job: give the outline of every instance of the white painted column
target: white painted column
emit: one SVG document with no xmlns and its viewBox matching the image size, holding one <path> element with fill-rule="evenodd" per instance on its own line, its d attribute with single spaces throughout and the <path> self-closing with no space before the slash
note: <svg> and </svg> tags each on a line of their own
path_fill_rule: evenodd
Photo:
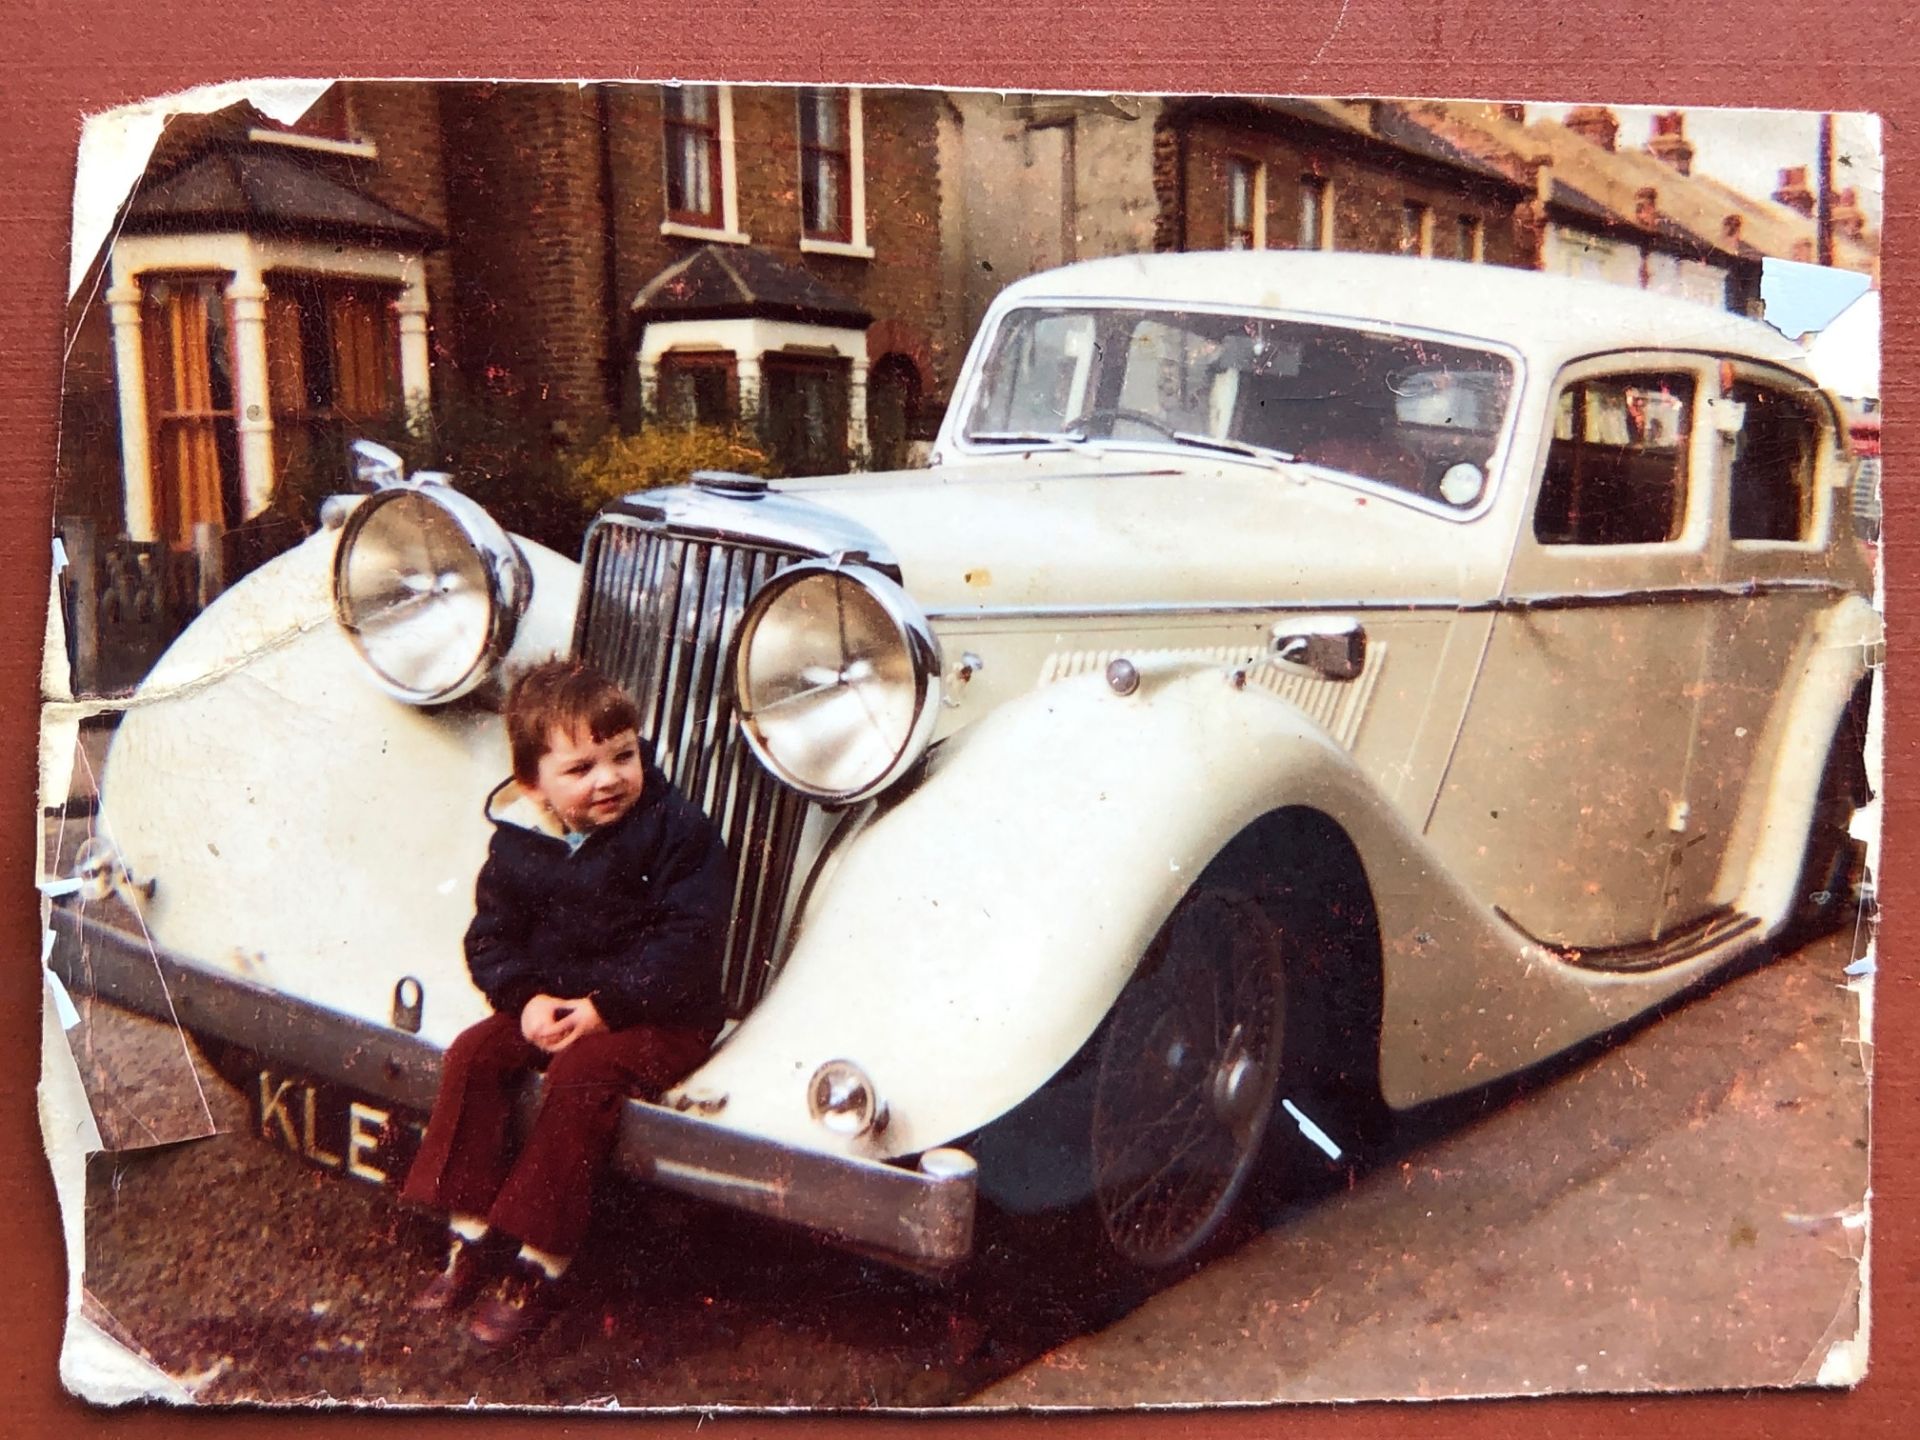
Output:
<svg viewBox="0 0 1920 1440">
<path fill-rule="evenodd" d="M 762 365 L 760 356 L 741 353 L 736 359 L 736 368 L 739 414 L 742 425 L 751 430 L 762 418 Z"/>
<path fill-rule="evenodd" d="M 858 455 L 867 453 L 867 391 L 869 368 L 868 362 L 862 358 L 854 358 L 851 364 L 848 415 L 849 432 L 848 441 L 850 454 Z"/>
<path fill-rule="evenodd" d="M 142 342 L 141 292 L 136 277 L 121 273 L 116 263 L 113 283 L 106 296 L 111 318 L 118 398 L 123 478 L 123 510 L 126 535 L 134 541 L 151 542 L 157 539 L 153 486 L 151 446 Z"/>
<path fill-rule="evenodd" d="M 399 343 L 400 379 L 403 397 L 411 420 L 413 412 L 424 409 L 430 402 L 430 357 L 428 327 L 429 304 L 424 279 L 416 270 L 402 295 L 395 303 Z"/>
<path fill-rule="evenodd" d="M 231 309 L 235 366 L 234 399 L 238 437 L 243 519 L 261 513 L 272 500 L 274 484 L 271 410 L 265 329 L 266 290 L 257 264 L 238 270 L 226 293 Z"/>
<path fill-rule="evenodd" d="M 641 389 L 641 412 L 646 417 L 657 418 L 659 401 L 659 369 L 657 361 L 641 358 L 636 360 Z"/>
</svg>

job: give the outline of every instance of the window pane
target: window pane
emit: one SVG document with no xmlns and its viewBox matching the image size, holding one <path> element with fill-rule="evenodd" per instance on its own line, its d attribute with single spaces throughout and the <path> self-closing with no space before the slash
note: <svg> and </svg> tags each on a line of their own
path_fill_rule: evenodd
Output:
<svg viewBox="0 0 1920 1440">
<path fill-rule="evenodd" d="M 666 93 L 666 111 L 671 118 L 700 123 L 712 123 L 715 112 L 715 92 L 712 86 L 670 87 Z"/>
<path fill-rule="evenodd" d="M 1092 362 L 1095 321 L 1090 313 L 1022 311 L 1011 317 L 1003 328 L 987 363 L 986 384 L 970 427 L 976 433 L 1058 433 L 1084 410 Z"/>
<path fill-rule="evenodd" d="M 1730 389 L 1729 398 L 1744 409 L 1740 431 L 1736 434 L 1731 480 L 1730 525 L 1733 539 L 1801 541 L 1809 537 L 1813 517 L 1814 479 L 1821 428 L 1818 411 L 1803 397 L 1768 387 L 1739 382 Z"/>
<path fill-rule="evenodd" d="M 238 508 L 238 461 L 224 279 L 151 277 L 143 281 L 142 331 L 147 375 L 153 482 L 160 536 L 178 549 L 193 545 L 195 524 L 224 525 Z"/>
<path fill-rule="evenodd" d="M 1414 202 L 1403 203 L 1399 247 L 1402 253 L 1424 255 L 1430 250 L 1429 230 L 1430 211 L 1427 206 Z"/>
<path fill-rule="evenodd" d="M 1478 502 L 1505 425 L 1513 377 L 1507 360 L 1464 346 L 1353 328 L 1226 313 L 1091 308 L 1083 310 L 1019 310 L 1008 316 L 995 334 L 985 368 L 986 384 L 967 425 L 971 439 L 1069 435 L 1080 439 L 1179 444 L 1187 434 L 1243 442 L 1461 509 Z"/>
<path fill-rule="evenodd" d="M 1327 249 L 1326 205 L 1327 189 L 1324 181 L 1309 179 L 1302 182 L 1300 196 L 1300 227 L 1297 244 L 1303 249 Z"/>
<path fill-rule="evenodd" d="M 841 228 L 841 190 L 838 170 L 831 155 L 816 154 L 807 157 L 803 170 L 803 209 L 807 233 L 815 235 L 837 234 Z"/>
<path fill-rule="evenodd" d="M 842 108 L 839 95 L 832 91 L 817 89 L 803 89 L 800 98 L 802 143 L 837 148 L 844 148 L 844 127 L 842 123 Z"/>
<path fill-rule="evenodd" d="M 1655 373 L 1606 377 L 1577 383 L 1561 396 L 1535 519 L 1535 536 L 1545 544 L 1613 545 L 1657 543 L 1677 539 L 1683 525 L 1687 498 L 1688 454 L 1695 386 L 1692 375 Z"/>
<path fill-rule="evenodd" d="M 1474 217 L 1461 216 L 1458 222 L 1458 258 L 1469 261 L 1481 261 L 1484 257 L 1484 242 L 1481 221 Z"/>
<path fill-rule="evenodd" d="M 850 202 L 851 160 L 846 91 L 805 88 L 799 92 L 800 174 L 803 233 L 812 238 L 847 241 L 852 239 Z"/>
<path fill-rule="evenodd" d="M 833 474 L 846 468 L 848 433 L 849 370 L 844 364 L 794 362 L 769 355 L 765 361 L 764 376 L 766 410 L 776 465 L 782 475 Z"/>
<path fill-rule="evenodd" d="M 1255 173 L 1251 163 L 1235 159 L 1228 162 L 1226 235 L 1227 247 L 1233 249 L 1252 248 L 1254 239 Z"/>
<path fill-rule="evenodd" d="M 716 87 L 702 86 L 666 90 L 665 95 L 665 160 L 668 214 L 696 223 L 715 224 L 721 219 L 718 198 L 718 101 Z"/>
</svg>

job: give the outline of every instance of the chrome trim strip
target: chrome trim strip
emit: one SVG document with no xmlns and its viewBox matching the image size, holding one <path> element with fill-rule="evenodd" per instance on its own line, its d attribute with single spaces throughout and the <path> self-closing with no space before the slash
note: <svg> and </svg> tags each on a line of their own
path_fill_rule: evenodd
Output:
<svg viewBox="0 0 1920 1440">
<path fill-rule="evenodd" d="M 1693 960 L 1724 944 L 1748 934 L 1762 925 L 1759 917 L 1722 905 L 1690 920 L 1664 937 L 1618 945 L 1585 947 L 1544 940 L 1532 934 L 1505 910 L 1494 906 L 1494 913 L 1527 941 L 1560 962 L 1597 972 L 1623 974 L 1647 973 Z"/>
<path fill-rule="evenodd" d="M 1457 613 L 1493 613 L 1739 598 L 1786 592 L 1844 595 L 1854 591 L 1841 582 L 1817 578 L 1782 578 L 1774 580 L 1628 590 L 1554 592 L 1471 601 L 1429 598 L 1215 600 L 1188 602 L 1133 602 L 1103 605 L 1029 605 L 929 608 L 924 612 L 930 621 L 950 623 L 1005 619 L 1072 620 L 1237 616 L 1260 616 L 1292 612 L 1403 611 Z"/>
<path fill-rule="evenodd" d="M 625 1174 L 745 1212 L 797 1225 L 833 1241 L 911 1269 L 940 1272 L 965 1260 L 971 1254 L 976 1192 L 975 1173 L 933 1174 L 888 1163 L 799 1149 L 654 1104 L 629 1099 L 616 1143 L 614 1162 Z M 50 919 L 55 941 L 46 963 L 72 993 L 114 1004 L 281 1063 L 315 1080 L 336 1083 L 425 1116 L 437 1093 L 443 1052 L 427 1041 L 270 990 L 164 949 L 66 906 L 55 906 Z M 523 1122 L 536 1111 L 537 1085 L 518 1109 Z"/>
<path fill-rule="evenodd" d="M 901 572 L 894 554 L 876 534 L 856 521 L 796 495 L 770 489 L 763 494 L 721 494 L 689 485 L 636 492 L 610 504 L 594 522 L 587 541 L 603 524 L 624 520 L 652 528 L 662 527 L 691 540 L 752 549 L 779 550 L 798 557 L 837 556 L 866 562 L 898 581 Z"/>
</svg>

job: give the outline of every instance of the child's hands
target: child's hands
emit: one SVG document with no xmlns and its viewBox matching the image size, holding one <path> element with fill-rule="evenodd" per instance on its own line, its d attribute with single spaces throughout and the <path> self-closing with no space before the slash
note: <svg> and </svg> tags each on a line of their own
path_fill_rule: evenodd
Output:
<svg viewBox="0 0 1920 1440">
<path fill-rule="evenodd" d="M 590 1035 L 607 1032 L 608 1028 L 590 997 L 562 1002 L 559 1022 L 560 1032 L 553 1042 L 545 1047 L 550 1053 L 558 1053 L 577 1040 Z"/>
<path fill-rule="evenodd" d="M 583 1036 L 604 1032 L 608 1028 L 590 998 L 565 999 L 539 994 L 527 1002 L 521 1013 L 521 1030 L 527 1041 L 548 1054 L 556 1054 Z"/>
<path fill-rule="evenodd" d="M 532 998 L 523 1007 L 520 1019 L 522 1034 L 528 1042 L 545 1051 L 552 1052 L 554 1039 L 560 1034 L 561 1014 L 567 1009 L 569 1002 L 543 993 Z"/>
</svg>

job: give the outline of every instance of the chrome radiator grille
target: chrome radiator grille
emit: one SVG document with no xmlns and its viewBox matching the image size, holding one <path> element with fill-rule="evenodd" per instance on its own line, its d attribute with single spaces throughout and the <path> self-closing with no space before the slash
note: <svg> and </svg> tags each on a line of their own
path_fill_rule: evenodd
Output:
<svg viewBox="0 0 1920 1440">
<path fill-rule="evenodd" d="M 786 550 L 717 542 L 609 516 L 595 528 L 584 564 L 575 653 L 627 686 L 640 704 L 643 728 L 661 768 L 684 794 L 701 806 L 720 828 L 736 867 L 735 895 L 725 953 L 723 982 L 729 1011 L 737 1016 L 753 1006 L 773 977 L 806 801 L 773 779 L 752 755 L 741 736 L 727 663 L 745 603 L 766 579 L 800 556 Z"/>
</svg>

